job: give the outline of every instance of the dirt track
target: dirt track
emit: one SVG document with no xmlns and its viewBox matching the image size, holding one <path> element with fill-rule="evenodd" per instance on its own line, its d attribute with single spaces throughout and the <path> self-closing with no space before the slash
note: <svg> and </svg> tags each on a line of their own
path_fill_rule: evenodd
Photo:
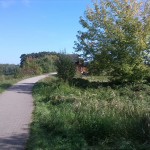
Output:
<svg viewBox="0 0 150 150">
<path fill-rule="evenodd" d="M 0 150 L 22 150 L 26 147 L 25 146 L 29 133 L 29 125 L 31 122 L 33 108 L 32 89 L 33 85 L 39 80 L 44 78 L 48 76 L 49 75 L 44 75 L 40 76 L 27 79 L 24 80 L 19 82 L 0 95 Z"/>
</svg>

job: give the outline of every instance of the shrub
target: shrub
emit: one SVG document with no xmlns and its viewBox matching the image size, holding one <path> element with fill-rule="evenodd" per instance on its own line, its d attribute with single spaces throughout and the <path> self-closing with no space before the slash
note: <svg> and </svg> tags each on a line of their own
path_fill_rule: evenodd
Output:
<svg viewBox="0 0 150 150">
<path fill-rule="evenodd" d="M 74 78 L 70 81 L 72 82 L 69 82 L 69 84 L 74 86 L 82 88 L 86 88 L 89 87 L 90 83 L 89 81 L 81 78 Z"/>
<path fill-rule="evenodd" d="M 59 78 L 64 80 L 65 81 L 70 81 L 74 76 L 76 71 L 75 67 L 75 63 L 73 61 L 69 56 L 62 54 L 58 57 L 60 58 L 56 61 L 57 73 Z"/>
</svg>

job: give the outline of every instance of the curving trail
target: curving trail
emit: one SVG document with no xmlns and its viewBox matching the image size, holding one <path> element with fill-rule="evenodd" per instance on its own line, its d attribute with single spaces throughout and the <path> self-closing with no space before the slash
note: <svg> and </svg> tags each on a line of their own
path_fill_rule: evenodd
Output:
<svg viewBox="0 0 150 150">
<path fill-rule="evenodd" d="M 25 145 L 28 137 L 29 135 L 29 124 L 31 123 L 32 119 L 33 104 L 32 93 L 32 88 L 35 83 L 40 80 L 50 75 L 42 75 L 40 76 L 39 76 L 23 80 L 11 87 L 6 91 L 1 94 L 0 95 L 0 150 L 21 150 L 25 149 Z"/>
</svg>

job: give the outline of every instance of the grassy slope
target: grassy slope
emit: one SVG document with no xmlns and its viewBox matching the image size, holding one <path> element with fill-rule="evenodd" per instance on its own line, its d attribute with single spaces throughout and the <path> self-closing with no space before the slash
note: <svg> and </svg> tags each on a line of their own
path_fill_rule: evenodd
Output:
<svg viewBox="0 0 150 150">
<path fill-rule="evenodd" d="M 11 86 L 19 80 L 19 79 L 10 78 L 6 79 L 4 78 L 6 77 L 0 77 L 0 93 L 1 93 L 9 87 Z"/>
<path fill-rule="evenodd" d="M 150 136 L 150 116 L 149 112 L 150 104 L 150 84 L 126 85 L 119 86 L 114 85 L 90 83 L 81 80 L 82 85 L 78 84 L 75 85 L 79 87 L 71 86 L 65 83 L 62 83 L 54 78 L 52 79 L 47 79 L 44 81 L 37 83 L 34 89 L 33 94 L 35 98 L 35 105 L 34 118 L 33 122 L 31 126 L 31 134 L 30 138 L 28 142 L 27 149 L 32 150 L 81 150 L 85 150 L 114 149 L 119 149 L 123 150 L 128 149 L 142 149 L 146 150 L 150 149 L 150 142 L 149 144 Z M 90 88 L 86 88 L 87 84 L 91 84 Z"/>
</svg>

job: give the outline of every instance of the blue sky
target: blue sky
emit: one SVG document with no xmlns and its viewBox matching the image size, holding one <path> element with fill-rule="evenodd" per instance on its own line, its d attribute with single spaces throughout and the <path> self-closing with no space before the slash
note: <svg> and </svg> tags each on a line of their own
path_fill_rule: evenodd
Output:
<svg viewBox="0 0 150 150">
<path fill-rule="evenodd" d="M 73 46 L 76 39 L 77 31 L 83 29 L 79 23 L 79 17 L 84 15 L 84 12 L 89 5 L 91 5 L 91 0 L 0 0 L 0 63 L 9 63 L 20 64 L 20 55 L 34 52 L 49 51 L 54 51 L 59 52 L 65 48 L 67 53 L 73 53 L 74 51 Z"/>
</svg>

